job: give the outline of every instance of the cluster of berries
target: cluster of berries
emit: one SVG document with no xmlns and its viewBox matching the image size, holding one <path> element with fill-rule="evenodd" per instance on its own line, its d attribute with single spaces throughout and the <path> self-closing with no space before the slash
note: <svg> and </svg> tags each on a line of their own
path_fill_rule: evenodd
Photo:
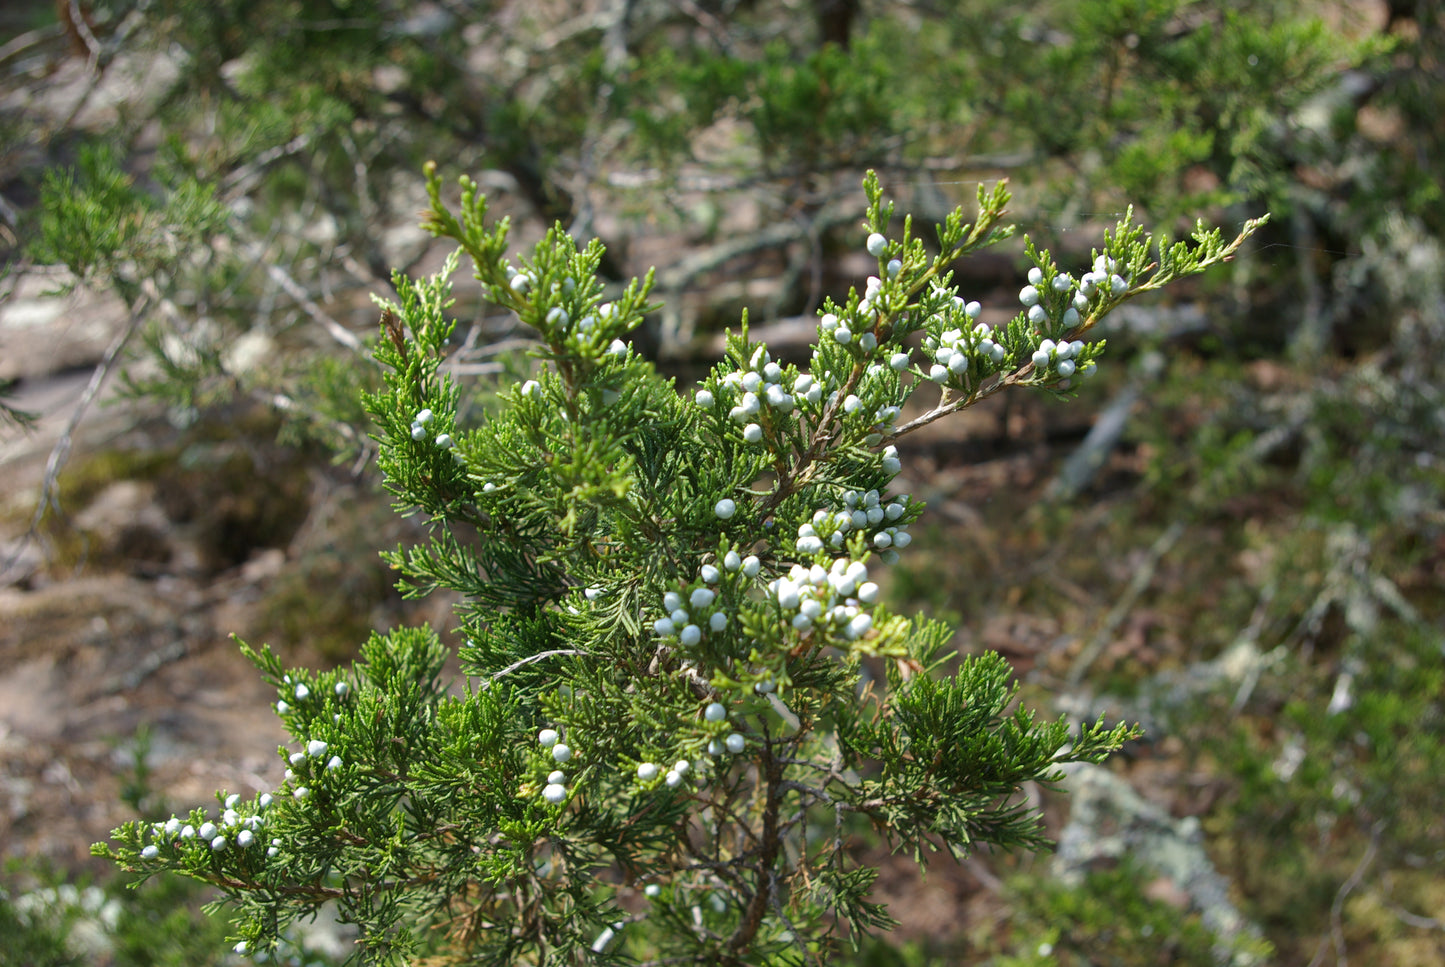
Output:
<svg viewBox="0 0 1445 967">
<path fill-rule="evenodd" d="M 683 646 L 692 647 L 701 642 L 704 624 L 712 633 L 719 633 L 727 629 L 730 619 L 726 611 L 720 607 L 716 588 L 723 579 L 723 570 L 713 564 L 704 564 L 699 570 L 697 582 L 683 593 L 669 591 L 664 594 L 662 604 L 663 616 L 653 622 L 653 631 L 665 638 L 676 638 Z M 747 578 L 756 577 L 761 569 L 761 561 L 752 554 L 744 558 L 735 550 L 730 550 L 722 557 L 722 568 L 729 572 L 739 572 Z M 723 517 L 723 511 L 718 509 L 718 516 Z M 729 510 L 726 516 L 730 517 L 733 511 Z"/>
<path fill-rule="evenodd" d="M 1025 307 L 1028 321 L 1037 327 L 1044 327 L 1050 322 L 1050 314 L 1042 303 L 1043 294 L 1039 288 L 1043 283 L 1043 271 L 1036 266 L 1029 270 L 1028 277 L 1029 283 L 1019 292 L 1019 300 Z M 1076 294 L 1072 305 L 1066 308 L 1060 320 L 1065 329 L 1071 329 L 1080 323 L 1080 312 L 1087 309 L 1089 298 L 1080 294 Z M 1056 292 L 1067 293 L 1073 286 L 1072 277 L 1065 272 L 1055 276 L 1049 286 Z"/>
<path fill-rule="evenodd" d="M 141 856 L 149 860 L 160 858 L 162 851 L 193 843 L 205 843 L 213 852 L 222 852 L 233 846 L 244 850 L 260 845 L 259 831 L 265 823 L 263 812 L 274 802 L 272 794 L 265 793 L 257 797 L 253 811 L 245 811 L 238 794 L 226 796 L 220 817 L 197 824 L 173 816 L 163 823 L 153 823 L 150 833 L 154 840 L 142 849 Z M 291 795 L 298 803 L 309 799 L 311 792 L 306 777 L 338 772 L 344 765 L 342 757 L 330 753 L 330 744 L 320 738 L 311 738 L 303 749 L 288 754 L 284 781 L 292 784 Z M 274 706 L 278 714 L 284 716 L 294 711 L 291 702 L 304 703 L 312 698 L 312 687 L 304 682 L 295 681 L 288 675 L 282 680 L 291 700 L 281 699 Z M 267 857 L 276 857 L 282 845 L 280 838 L 273 838 L 265 849 Z M 349 693 L 351 687 L 343 680 L 334 684 L 334 693 L 342 699 Z M 340 713 L 333 714 L 333 722 L 340 720 Z"/>
<path fill-rule="evenodd" d="M 570 761 L 573 756 L 573 749 L 562 740 L 556 729 L 547 728 L 540 731 L 538 735 L 538 742 L 545 749 L 549 749 L 554 762 L 560 765 Z M 542 797 L 552 804 L 560 804 L 566 799 L 567 793 L 566 783 L 568 778 L 565 773 L 559 770 L 554 770 L 547 776 L 547 782 L 542 791 Z"/>
<path fill-rule="evenodd" d="M 897 405 L 886 404 L 874 410 L 868 423 L 870 431 L 863 437 L 863 443 L 867 446 L 873 446 L 882 441 L 884 434 L 892 432 L 896 421 L 902 410 Z M 857 394 L 850 394 L 842 399 L 841 408 L 845 417 L 853 417 L 863 409 L 862 399 Z M 875 376 L 881 367 L 876 364 L 869 367 L 869 376 Z M 836 390 L 829 398 L 830 405 L 837 401 L 838 394 Z M 897 448 L 891 448 L 895 454 Z"/>
<path fill-rule="evenodd" d="M 428 426 L 434 419 L 433 411 L 428 408 L 423 408 L 416 413 L 411 423 L 410 430 L 411 438 L 415 441 L 420 442 L 428 437 L 430 433 Z M 435 437 L 433 442 L 439 449 L 452 450 L 455 444 L 451 436 L 444 432 Z"/>
<path fill-rule="evenodd" d="M 796 632 L 818 631 L 850 641 L 865 637 L 873 630 L 872 607 L 881 595 L 864 562 L 844 556 L 828 562 L 825 555 L 845 549 L 849 533 L 862 533 L 884 563 L 893 564 L 912 539 L 907 529 L 908 498 L 884 499 L 877 490 L 843 492 L 841 508 L 823 507 L 797 528 L 796 554 L 815 563 L 799 563 L 767 585 L 767 593 Z M 841 397 L 833 378 L 803 373 L 792 376 L 759 345 L 744 367 L 696 391 L 696 404 L 737 424 L 746 443 L 763 444 L 770 427 L 801 412 L 820 413 L 825 400 L 845 417 L 869 419 L 867 445 L 879 444 L 901 414 L 899 406 L 886 403 L 867 412 L 860 393 Z M 922 343 L 930 366 L 923 376 L 939 384 L 962 379 L 972 373 L 982 377 L 1012 363 L 1013 352 L 980 319 L 981 305 L 943 291 Z M 665 592 L 652 631 L 689 649 L 700 644 L 706 635 L 726 632 L 733 619 L 723 605 L 727 573 L 756 579 L 763 569 L 758 557 L 729 549 L 717 563 L 704 564 L 690 587 Z M 1019 297 L 1029 320 L 1040 330 L 1075 327 L 1100 289 L 1117 294 L 1128 289 L 1113 260 L 1101 258 L 1078 284 L 1065 272 L 1046 279 L 1043 269 L 1033 268 Z M 1092 371 L 1093 363 L 1077 364 L 1085 344 L 1044 338 L 1032 357 L 1036 371 L 1064 379 Z M 878 348 L 878 337 L 870 328 L 860 332 L 831 310 L 818 320 L 822 336 L 865 356 Z M 888 281 L 902 273 L 902 260 L 893 257 L 868 282 L 853 319 L 875 315 L 887 299 Z M 635 769 L 639 781 L 677 787 L 700 763 L 680 759 L 671 766 L 642 760 Z M 868 375 L 909 370 L 913 358 L 902 346 L 887 358 L 869 362 Z M 543 729 L 538 739 L 559 767 L 574 754 L 555 729 Z M 747 745 L 741 732 L 733 731 L 709 739 L 708 754 L 741 753 Z M 548 802 L 563 803 L 568 795 L 565 773 L 552 771 L 541 793 Z M 738 502 L 725 496 L 712 509 L 717 520 L 730 521 L 739 512 Z M 865 243 L 869 253 L 882 261 L 890 250 L 887 238 L 874 232 Z M 902 470 L 896 447 L 888 446 L 881 456 L 884 470 L 894 475 Z M 711 702 L 703 713 L 708 724 L 725 722 L 728 709 L 720 702 Z M 563 328 L 570 324 L 564 309 L 553 308 L 546 322 Z M 754 691 L 765 695 L 776 688 L 770 676 L 754 683 Z M 541 392 L 535 381 L 522 385 L 524 397 Z M 575 326 L 583 334 L 591 330 L 591 315 Z M 606 304 L 598 314 L 616 310 Z"/>
<path fill-rule="evenodd" d="M 174 816 L 164 822 L 153 823 L 149 832 L 153 841 L 142 849 L 141 855 L 144 859 L 153 860 L 160 857 L 163 850 L 194 843 L 205 843 L 213 852 L 222 852 L 234 845 L 244 850 L 258 844 L 258 832 L 264 825 L 263 811 L 272 803 L 272 797 L 265 793 L 257 799 L 255 812 L 243 813 L 237 807 L 241 805 L 239 794 L 230 794 L 224 801 L 223 811 L 216 821 L 208 820 L 197 825 Z M 267 856 L 275 856 L 282 843 L 276 838 L 267 849 Z"/>
<path fill-rule="evenodd" d="M 568 341 L 577 344 L 590 343 L 593 337 L 593 331 L 601 323 L 608 322 L 622 313 L 620 308 L 611 303 L 603 303 L 597 307 L 596 312 L 582 316 L 573 327 L 571 317 L 565 306 L 556 305 L 549 309 L 545 316 L 546 324 L 567 334 Z M 519 296 L 526 296 L 537 285 L 533 275 L 508 265 L 505 269 L 511 291 Z M 553 284 L 553 294 L 569 297 L 576 292 L 576 281 L 569 277 Z M 621 339 L 613 339 L 606 350 L 610 354 L 617 355 L 626 353 L 628 347 Z"/>
<path fill-rule="evenodd" d="M 1093 271 L 1084 274 L 1079 281 L 1079 294 L 1087 299 L 1093 297 L 1100 289 L 1104 289 L 1114 296 L 1120 296 L 1129 290 L 1129 281 L 1119 273 L 1119 266 L 1117 260 L 1101 255 L 1094 260 Z"/>
<path fill-rule="evenodd" d="M 930 360 L 918 374 L 935 383 L 958 387 L 971 376 L 979 380 L 1016 363 L 1009 348 L 995 338 L 991 328 L 978 320 L 982 310 L 979 302 L 967 302 L 935 281 L 935 293 L 947 296 L 942 309 L 930 316 L 921 348 Z M 1044 269 L 1036 266 L 1028 271 L 1028 283 L 1018 294 L 1027 319 L 1038 333 L 1070 331 L 1078 327 L 1093 301 L 1102 291 L 1117 297 L 1128 291 L 1129 284 L 1116 259 L 1098 255 L 1091 270 L 1076 282 L 1069 273 L 1057 273 L 1047 279 Z M 1067 380 L 1071 377 L 1089 375 L 1095 368 L 1092 362 L 1081 365 L 1076 361 L 1083 349 L 1083 342 L 1058 342 L 1045 338 L 1031 357 L 1037 374 Z M 820 329 L 842 344 L 854 343 L 855 336 L 831 311 L 820 318 Z M 879 276 L 870 277 L 859 310 L 865 316 L 878 302 L 886 284 Z M 869 254 L 881 260 L 888 252 L 890 243 L 882 234 L 872 233 L 864 244 Z M 904 348 L 891 355 L 886 364 L 899 373 L 908 369 L 913 361 Z M 888 261 L 883 273 L 892 279 L 901 269 L 901 262 L 895 258 Z M 878 420 L 886 426 L 896 414 L 879 411 Z M 845 412 L 850 412 L 847 403 L 857 404 L 856 396 L 845 401 Z M 883 436 L 877 433 L 865 442 L 879 442 Z"/>
<path fill-rule="evenodd" d="M 600 323 L 610 323 L 622 314 L 620 308 L 611 302 L 599 304 L 595 314 L 585 315 L 578 320 L 575 328 L 570 335 L 571 342 L 579 343 L 589 342 L 593 337 L 593 331 Z M 569 321 L 565 310 L 558 307 L 549 310 L 548 319 L 565 327 Z M 620 339 L 615 338 L 608 344 L 607 353 L 613 355 L 621 355 L 627 352 L 627 345 Z"/>
<path fill-rule="evenodd" d="M 1082 341 L 1062 341 L 1056 344 L 1050 339 L 1043 339 L 1038 349 L 1033 353 L 1032 362 L 1037 373 L 1042 374 L 1052 367 L 1059 377 L 1067 379 L 1077 374 L 1082 377 L 1092 374 L 1097 366 L 1091 361 L 1085 363 L 1081 369 L 1074 360 L 1086 347 Z"/>
<path fill-rule="evenodd" d="M 680 759 L 663 774 L 663 781 L 670 788 L 680 785 L 684 778 L 691 770 L 693 764 L 685 759 Z M 636 772 L 638 779 L 645 783 L 652 783 L 662 771 L 661 767 L 649 761 L 639 763 Z"/>
<path fill-rule="evenodd" d="M 829 569 L 815 563 L 810 567 L 795 564 L 786 577 L 779 577 L 768 585 L 768 590 L 795 630 L 803 632 L 819 626 L 833 630 L 847 640 L 855 640 L 867 634 L 872 627 L 872 617 L 862 606 L 877 603 L 880 593 L 879 585 L 868 580 L 868 571 L 864 562 L 838 558 Z"/>
<path fill-rule="evenodd" d="M 811 556 L 821 553 L 828 547 L 837 550 L 842 549 L 849 531 L 864 531 L 870 533 L 869 544 L 880 551 L 885 563 L 896 563 L 896 553 L 891 553 L 893 548 L 906 548 L 912 540 L 905 524 L 894 524 L 907 512 L 907 498 L 898 498 L 884 505 L 877 490 L 871 490 L 861 494 L 850 489 L 842 495 L 844 508 L 835 512 L 829 508 L 817 509 L 810 520 L 799 526 L 795 547 L 800 555 Z"/>
<path fill-rule="evenodd" d="M 324 773 L 336 773 L 345 765 L 340 756 L 332 754 L 322 763 L 318 762 L 329 750 L 329 743 L 318 738 L 313 738 L 308 741 L 305 750 L 291 753 L 287 758 L 288 764 L 284 776 L 285 782 L 294 784 L 291 791 L 292 797 L 298 801 L 303 801 L 310 797 L 311 789 L 306 783 L 309 778 L 315 778 Z M 304 682 L 295 681 L 288 675 L 283 678 L 283 685 L 290 687 L 290 694 L 296 703 L 306 703 L 312 696 L 311 688 Z M 345 698 L 350 692 L 350 685 L 344 681 L 337 681 L 332 688 L 337 698 Z M 278 715 L 285 716 L 293 710 L 292 705 L 283 698 L 274 705 Z M 342 715 L 338 712 L 332 715 L 333 723 L 339 724 Z M 313 763 L 320 763 L 320 772 L 313 769 Z"/>
<path fill-rule="evenodd" d="M 819 319 L 819 327 L 822 332 L 829 335 L 837 343 L 845 346 L 853 344 L 866 355 L 877 349 L 877 337 L 870 331 L 865 331 L 858 335 L 856 344 L 854 340 L 855 335 L 849 325 L 832 312 L 827 312 Z M 875 311 L 873 302 L 867 297 L 858 306 L 860 314 L 866 315 Z M 870 283 L 877 282 L 879 287 L 867 289 L 868 293 L 875 297 L 881 293 L 881 280 L 870 276 Z"/>
<path fill-rule="evenodd" d="M 980 378 L 1004 364 L 1009 354 L 1005 347 L 994 341 L 990 327 L 980 322 L 974 322 L 970 331 L 957 327 L 949 328 L 936 335 L 925 336 L 923 348 L 934 360 L 927 375 L 931 381 L 941 384 L 967 376 L 977 359 Z M 978 302 L 963 303 L 962 299 L 955 296 L 954 301 L 966 321 L 976 320 L 981 309 Z"/>
<path fill-rule="evenodd" d="M 806 374 L 797 376 L 790 385 L 791 392 L 783 386 L 784 373 L 782 367 L 772 359 L 765 346 L 758 346 L 754 353 L 748 370 L 728 373 L 719 384 L 719 391 L 727 395 L 727 402 L 736 401 L 729 409 L 729 418 L 735 423 L 744 424 L 742 434 L 745 441 L 755 444 L 763 442 L 764 430 L 761 420 L 765 407 L 780 418 L 789 417 L 801 401 L 815 405 L 822 399 L 823 387 Z M 711 410 L 719 404 L 712 390 L 702 389 L 696 394 L 695 401 L 704 409 Z"/>
<path fill-rule="evenodd" d="M 653 783 L 661 775 L 663 784 L 674 789 L 695 769 L 693 763 L 686 759 L 679 759 L 670 767 L 666 768 L 648 760 L 638 764 L 636 771 L 637 778 L 644 783 Z M 556 729 L 547 728 L 538 733 L 539 744 L 550 751 L 553 760 L 560 765 L 572 759 L 574 752 L 561 738 Z M 549 803 L 558 804 L 564 803 L 568 795 L 566 774 L 560 770 L 554 770 L 548 776 L 540 795 Z M 746 741 L 742 735 L 734 731 L 709 742 L 708 751 L 709 755 L 739 754 L 746 748 Z M 704 710 L 704 719 L 709 723 L 721 723 L 727 719 L 727 709 L 722 703 L 713 701 Z"/>
<path fill-rule="evenodd" d="M 292 688 L 291 694 L 296 702 L 304 702 L 310 698 L 312 693 L 310 688 L 305 682 L 293 682 L 292 677 L 288 675 L 283 678 L 283 684 Z M 333 689 L 338 698 L 343 698 L 351 691 L 348 683 L 344 681 L 337 681 Z M 276 702 L 275 707 L 277 714 L 283 716 L 292 711 L 292 705 L 283 699 Z M 339 721 L 339 713 L 334 717 Z"/>
<path fill-rule="evenodd" d="M 704 710 L 704 720 L 710 723 L 720 723 L 727 719 L 727 709 L 722 703 L 715 701 L 710 703 Z M 736 741 L 731 740 L 734 733 L 728 739 L 725 744 L 733 753 L 740 752 L 743 744 L 742 738 L 739 734 Z"/>
<path fill-rule="evenodd" d="M 767 411 L 784 418 L 794 414 L 797 408 L 806 407 L 818 413 L 825 398 L 825 384 L 810 373 L 801 373 L 792 378 L 791 385 L 785 385 L 785 375 L 781 366 L 771 360 L 765 347 L 759 346 L 752 360 L 753 369 L 727 373 L 719 383 L 719 392 L 726 395 L 726 402 L 737 401 L 729 407 L 728 416 L 734 423 L 743 424 L 742 437 L 750 444 L 762 444 L 766 434 L 764 423 Z M 863 441 L 867 446 L 877 445 L 891 429 L 901 412 L 900 407 L 886 404 L 875 409 L 869 422 L 870 430 Z M 855 393 L 840 400 L 844 416 L 852 417 L 862 409 L 862 399 Z M 696 393 L 695 400 L 703 409 L 711 410 L 718 405 L 718 395 L 704 387 Z M 894 357 L 895 368 L 907 368 L 908 355 L 900 353 Z M 836 315 L 828 314 L 823 317 L 822 326 L 838 328 Z M 839 391 L 835 389 L 826 395 L 827 405 L 839 404 Z M 875 364 L 869 371 L 873 376 L 880 367 Z"/>
<path fill-rule="evenodd" d="M 285 780 L 292 783 L 305 782 L 307 776 L 312 774 L 311 763 L 325 755 L 329 748 L 328 743 L 319 739 L 310 739 L 305 750 L 292 753 L 288 758 L 288 767 L 285 772 Z M 342 768 L 344 762 L 338 755 L 331 755 L 324 764 L 324 772 L 335 772 Z M 310 788 L 303 784 L 293 786 L 292 796 L 300 802 L 310 796 Z"/>
</svg>

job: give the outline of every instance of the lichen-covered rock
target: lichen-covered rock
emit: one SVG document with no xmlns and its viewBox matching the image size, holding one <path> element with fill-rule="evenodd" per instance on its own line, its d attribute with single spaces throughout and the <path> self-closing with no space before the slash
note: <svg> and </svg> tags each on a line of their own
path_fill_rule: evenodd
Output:
<svg viewBox="0 0 1445 967">
<path fill-rule="evenodd" d="M 1059 837 L 1053 872 L 1066 883 L 1081 884 L 1087 871 L 1099 865 L 1126 859 L 1143 868 L 1156 872 L 1160 878 L 1147 891 L 1152 897 L 1177 906 L 1185 903 L 1200 914 L 1202 922 L 1220 938 L 1215 951 L 1221 964 L 1245 967 L 1258 961 L 1235 951 L 1231 942 L 1239 936 L 1260 937 L 1259 929 L 1242 915 L 1229 898 L 1229 883 L 1214 867 L 1204 849 L 1202 830 L 1196 817 L 1174 818 L 1163 808 L 1141 797 L 1128 782 L 1101 766 L 1080 763 L 1065 766 L 1070 794 L 1070 819 Z"/>
</svg>

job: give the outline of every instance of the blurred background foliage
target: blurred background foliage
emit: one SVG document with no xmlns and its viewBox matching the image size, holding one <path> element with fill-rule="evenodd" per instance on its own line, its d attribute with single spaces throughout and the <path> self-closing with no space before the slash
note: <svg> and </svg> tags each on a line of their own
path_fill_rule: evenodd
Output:
<svg viewBox="0 0 1445 967">
<path fill-rule="evenodd" d="M 0 18 L 0 286 L 11 296 L 29 274 L 66 267 L 60 283 L 116 294 L 132 327 L 124 387 L 165 418 L 160 461 L 95 453 L 77 463 L 67 498 L 73 511 L 116 474 L 226 495 L 209 568 L 239 567 L 256 548 L 286 547 L 291 561 L 258 609 L 263 631 L 334 662 L 398 605 L 369 552 L 385 524 L 357 394 L 377 376 L 363 351 L 392 271 L 429 272 L 440 254 L 415 228 L 424 160 L 476 175 L 526 243 L 553 222 L 606 243 L 612 284 L 657 263 L 664 308 L 640 339 L 684 380 L 744 304 L 785 356 L 809 312 L 859 279 L 860 172 L 876 167 L 902 211 L 937 218 L 982 181 L 1010 177 L 1018 223 L 1068 262 L 1131 202 L 1152 225 L 1187 228 L 1197 216 L 1234 223 L 1268 209 L 1275 221 L 1231 273 L 1115 322 L 1105 366 L 1076 409 L 1005 400 L 950 436 L 913 440 L 910 485 L 933 504 L 933 531 L 897 570 L 890 595 L 960 622 L 959 649 L 1000 648 L 1038 700 L 1075 714 L 1141 718 L 1150 734 L 1116 771 L 1172 816 L 1198 818 L 1206 853 L 1250 930 L 1221 936 L 1185 884 L 1136 859 L 1097 858 L 1073 880 L 1007 856 L 947 872 L 957 904 L 931 928 L 911 918 L 896 938 L 860 949 L 858 963 L 1127 964 L 1252 962 L 1433 964 L 1445 959 L 1445 680 L 1445 525 L 1442 207 L 1445 22 L 1439 1 L 1073 0 L 874 3 L 869 0 L 598 0 L 589 3 L 363 0 L 65 0 L 8 5 Z M 48 918 L 18 900 L 67 877 L 29 865 L 0 899 L 0 930 L 27 939 L 20 963 L 76 963 L 66 937 L 97 914 L 56 900 Z M 525 340 L 460 287 L 454 370 L 486 388 L 525 373 Z M 139 892 L 103 927 L 126 963 L 133 921 L 184 946 L 134 963 L 204 962 L 217 947 L 173 897 Z M 958 267 L 987 304 L 1010 307 L 1020 271 L 1006 255 Z M 18 433 L 28 373 L 0 383 L 0 433 Z M 247 500 L 245 486 L 263 463 L 281 503 Z M 63 566 L 85 558 L 49 521 Z"/>
</svg>

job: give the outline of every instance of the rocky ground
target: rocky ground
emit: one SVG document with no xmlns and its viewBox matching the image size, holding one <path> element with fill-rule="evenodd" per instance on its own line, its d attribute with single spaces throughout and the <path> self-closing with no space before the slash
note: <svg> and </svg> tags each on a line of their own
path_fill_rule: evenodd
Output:
<svg viewBox="0 0 1445 967">
<path fill-rule="evenodd" d="M 103 487 L 86 506 L 65 506 L 72 534 L 83 535 L 89 552 L 69 566 L 46 559 L 56 549 L 52 539 L 26 539 L 47 460 L 86 379 L 62 373 L 30 379 L 17 402 L 45 414 L 33 436 L 6 439 L 0 460 L 0 493 L 4 493 L 4 586 L 0 590 L 0 775 L 5 803 L 0 819 L 0 840 L 7 856 L 43 857 L 67 868 L 85 865 L 88 846 L 135 812 L 121 799 L 124 786 L 134 780 L 138 737 L 147 745 L 148 783 L 176 805 L 204 802 L 220 787 L 249 793 L 266 785 L 283 729 L 267 711 L 266 689 L 228 638 L 285 552 L 259 553 L 245 564 L 211 576 L 185 565 L 203 554 L 170 526 L 151 482 L 119 479 Z M 155 430 L 146 410 L 121 406 L 95 410 L 83 423 L 73 442 L 78 461 L 119 446 L 142 446 Z"/>
<path fill-rule="evenodd" d="M 284 736 L 267 688 L 230 636 L 278 644 L 295 661 L 334 661 L 340 656 L 303 641 L 307 610 L 345 609 L 382 624 L 399 616 L 373 545 L 353 568 L 365 589 L 335 583 L 340 595 L 361 598 L 322 605 L 307 601 L 307 589 L 343 565 L 335 560 L 356 541 L 351 531 L 378 516 L 388 536 L 390 512 L 371 484 L 330 467 L 328 461 L 276 443 L 274 422 L 244 406 L 213 415 L 201 425 L 178 429 L 157 404 L 117 398 L 113 373 L 69 439 L 69 459 L 59 475 L 59 511 L 32 528 L 47 472 L 105 348 L 126 323 L 119 304 L 84 294 L 49 299 L 24 280 L 0 309 L 0 363 L 6 376 L 22 379 L 13 404 L 41 415 L 32 433 L 6 428 L 0 442 L 0 814 L 0 850 L 5 858 L 46 859 L 67 870 L 87 867 L 89 845 L 135 814 L 126 794 L 141 782 L 148 808 L 183 809 L 209 801 L 218 788 L 249 794 L 273 787 L 281 770 L 275 751 Z M 317 560 L 334 562 L 318 579 Z"/>
</svg>

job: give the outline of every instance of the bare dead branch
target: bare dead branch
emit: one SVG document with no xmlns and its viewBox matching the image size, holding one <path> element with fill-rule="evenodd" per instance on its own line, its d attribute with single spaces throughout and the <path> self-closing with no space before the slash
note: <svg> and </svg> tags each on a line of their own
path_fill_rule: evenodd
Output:
<svg viewBox="0 0 1445 967">
<path fill-rule="evenodd" d="M 9 570 L 19 559 L 21 553 L 31 542 L 38 539 L 41 525 L 48 511 L 53 511 L 59 519 L 64 517 L 59 497 L 58 478 L 70 455 L 74 433 L 117 362 L 126 345 L 138 329 L 153 303 L 151 296 L 143 295 L 137 302 L 121 330 L 111 342 L 101 360 L 95 367 L 86 388 L 71 413 L 64 428 L 49 454 L 42 480 L 40 494 L 28 530 L 0 571 Z"/>
</svg>

